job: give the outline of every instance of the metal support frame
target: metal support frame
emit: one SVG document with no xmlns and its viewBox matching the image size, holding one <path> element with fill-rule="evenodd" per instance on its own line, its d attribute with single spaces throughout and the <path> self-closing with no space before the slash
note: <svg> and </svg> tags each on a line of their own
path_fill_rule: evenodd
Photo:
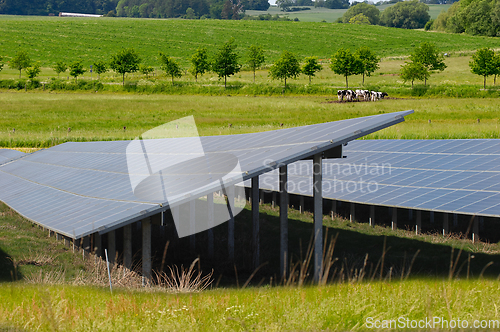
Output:
<svg viewBox="0 0 500 332">
<path fill-rule="evenodd" d="M 478 217 L 476 216 L 474 216 L 472 231 L 472 242 L 475 243 L 479 241 L 479 226 Z"/>
<path fill-rule="evenodd" d="M 397 215 L 397 209 L 398 208 L 394 207 L 392 209 L 392 215 L 391 228 L 392 230 L 396 230 L 397 228 L 397 222 L 398 224 Z"/>
<path fill-rule="evenodd" d="M 430 223 L 434 223 L 435 219 L 435 216 L 434 211 L 430 211 L 430 218 L 429 216 L 430 220 Z"/>
<path fill-rule="evenodd" d="M 151 255 L 151 222 L 150 217 L 142 220 L 141 224 L 142 226 L 142 280 L 143 286 L 150 283 L 151 279 L 152 262 Z"/>
<path fill-rule="evenodd" d="M 287 261 L 289 259 L 288 254 L 288 203 L 287 180 L 287 165 L 279 167 L 279 180 L 280 200 L 279 204 L 280 226 L 280 277 L 285 278 L 288 270 Z"/>
<path fill-rule="evenodd" d="M 375 207 L 376 206 L 372 205 L 370 207 L 370 214 L 369 221 L 369 225 L 373 227 L 375 224 Z"/>
<path fill-rule="evenodd" d="M 356 209 L 355 203 L 351 202 L 350 205 L 350 222 L 354 222 L 355 220 L 355 207 Z"/>
<path fill-rule="evenodd" d="M 447 213 L 443 213 L 443 236 L 447 236 L 445 235 L 449 234 L 449 214 Z"/>
<path fill-rule="evenodd" d="M 214 193 L 211 193 L 207 195 L 207 206 L 208 228 L 209 226 L 208 233 L 208 253 L 209 259 L 214 259 L 214 235 L 213 231 L 214 223 Z"/>
<path fill-rule="evenodd" d="M 417 215 L 416 219 L 415 232 L 416 234 L 420 234 L 421 233 L 422 225 L 422 219 L 421 214 L 422 216 L 422 212 L 421 210 L 417 210 Z"/>
<path fill-rule="evenodd" d="M 91 251 L 98 257 L 102 257 L 103 253 L 102 246 L 102 238 L 100 234 L 96 232 L 95 234 L 94 232 L 93 247 L 92 249 L 91 247 Z M 91 240 L 90 242 L 92 242 Z"/>
<path fill-rule="evenodd" d="M 259 177 L 258 176 L 251 178 L 251 194 L 252 198 L 251 201 L 253 232 L 253 239 L 252 243 L 253 249 L 253 269 L 256 270 L 260 263 L 260 233 L 259 210 L 258 198 L 259 192 Z"/>
<path fill-rule="evenodd" d="M 193 200 L 189 201 L 189 219 L 190 231 L 191 235 L 189 237 L 189 241 L 190 249 L 193 253 L 196 249 L 196 244 L 195 229 L 196 217 L 195 213 L 196 205 L 196 200 Z"/>
<path fill-rule="evenodd" d="M 123 263 L 124 267 L 130 270 L 131 270 L 132 264 L 132 226 L 133 225 L 129 224 L 125 226 L 124 225 L 123 232 L 124 236 L 123 241 Z"/>
<path fill-rule="evenodd" d="M 313 179 L 314 221 L 314 241 L 315 239 L 314 248 L 314 281 L 319 283 L 323 270 L 323 221 L 323 208 L 322 185 L 322 154 L 316 154 L 313 158 Z"/>
<path fill-rule="evenodd" d="M 114 264 L 116 256 L 116 234 L 114 230 L 107 233 L 107 241 L 108 257 L 110 264 Z"/>
<path fill-rule="evenodd" d="M 231 262 L 235 262 L 235 226 L 234 213 L 232 212 L 230 214 L 230 218 L 228 222 L 228 257 Z M 226 188 L 228 201 L 231 211 L 235 211 L 234 210 L 235 203 L 234 200 L 235 194 L 235 190 L 234 186 L 230 186 Z"/>
<path fill-rule="evenodd" d="M 408 209 L 408 218 L 410 221 L 413 220 L 413 211 L 412 209 Z"/>
</svg>

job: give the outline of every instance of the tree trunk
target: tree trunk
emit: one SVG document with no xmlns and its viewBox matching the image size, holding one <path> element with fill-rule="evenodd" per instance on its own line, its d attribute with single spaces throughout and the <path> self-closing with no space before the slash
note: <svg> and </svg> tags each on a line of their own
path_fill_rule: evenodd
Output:
<svg viewBox="0 0 500 332">
<path fill-rule="evenodd" d="M 494 78 L 494 87 L 496 84 L 496 79 L 497 75 L 495 73 Z"/>
<path fill-rule="evenodd" d="M 348 76 L 347 75 L 345 76 L 346 82 L 346 90 L 348 87 Z"/>
<path fill-rule="evenodd" d="M 125 73 L 123 73 L 122 84 L 123 87 L 124 85 L 124 79 Z"/>
<path fill-rule="evenodd" d="M 486 79 L 486 75 L 484 76 L 483 89 L 485 89 Z"/>
<path fill-rule="evenodd" d="M 412 88 L 413 90 L 413 85 L 414 81 L 412 79 L 411 83 L 412 81 Z"/>
<path fill-rule="evenodd" d="M 426 78 L 424 78 L 424 86 L 426 86 Z"/>
<path fill-rule="evenodd" d="M 21 69 L 20 68 L 19 72 L 20 70 L 19 79 L 21 79 Z"/>
<path fill-rule="evenodd" d="M 366 72 L 363 72 L 363 76 L 362 85 L 364 85 L 365 73 Z"/>
<path fill-rule="evenodd" d="M 254 84 L 255 82 L 256 76 L 256 72 L 254 68 L 253 72 L 254 74 Z"/>
<path fill-rule="evenodd" d="M 227 76 L 224 76 L 225 82 L 225 90 L 227 87 Z"/>
<path fill-rule="evenodd" d="M 172 74 L 172 85 L 174 85 L 174 76 Z"/>
<path fill-rule="evenodd" d="M 286 76 L 284 80 L 285 84 L 285 91 L 286 89 Z"/>
<path fill-rule="evenodd" d="M 311 84 L 311 76 L 309 76 L 309 84 Z"/>
</svg>

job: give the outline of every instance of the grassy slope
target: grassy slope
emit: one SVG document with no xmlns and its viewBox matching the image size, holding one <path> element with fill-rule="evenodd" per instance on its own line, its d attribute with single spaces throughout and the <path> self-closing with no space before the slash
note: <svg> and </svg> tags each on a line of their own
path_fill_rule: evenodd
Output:
<svg viewBox="0 0 500 332">
<path fill-rule="evenodd" d="M 284 49 L 297 53 L 301 57 L 314 55 L 324 59 L 329 58 L 340 46 L 353 49 L 362 45 L 371 47 L 380 56 L 408 55 L 414 47 L 424 41 L 434 42 L 442 50 L 448 52 L 464 50 L 474 50 L 480 47 L 497 47 L 497 39 L 464 35 L 438 33 L 371 26 L 359 26 L 323 23 L 246 21 L 125 19 L 119 18 L 101 18 L 97 19 L 75 18 L 0 16 L 0 37 L 1 53 L 9 59 L 20 49 L 28 50 L 33 59 L 41 62 L 42 66 L 50 66 L 61 59 L 67 62 L 82 59 L 87 66 L 97 60 L 108 60 L 109 56 L 123 47 L 135 47 L 142 56 L 146 64 L 157 65 L 157 56 L 160 51 L 180 59 L 184 64 L 188 63 L 190 57 L 198 47 L 205 46 L 212 52 L 225 41 L 234 36 L 241 54 L 252 44 L 262 45 L 267 53 L 267 63 L 272 63 Z"/>
</svg>

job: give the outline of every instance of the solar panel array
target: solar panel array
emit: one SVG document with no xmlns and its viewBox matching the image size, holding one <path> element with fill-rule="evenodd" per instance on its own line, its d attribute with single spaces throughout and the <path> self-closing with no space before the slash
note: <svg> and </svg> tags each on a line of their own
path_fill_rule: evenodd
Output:
<svg viewBox="0 0 500 332">
<path fill-rule="evenodd" d="M 344 159 L 334 159 L 324 160 L 323 168 L 324 172 L 323 195 L 327 198 L 358 203 L 384 206 L 496 217 L 500 217 L 500 139 L 472 139 L 470 140 L 361 140 L 350 142 L 344 149 Z M 312 162 L 300 161 L 289 166 L 289 192 L 311 196 Z M 277 190 L 277 172 L 261 175 L 261 185 L 263 189 Z"/>
<path fill-rule="evenodd" d="M 0 165 L 18 158 L 23 156 L 26 154 L 24 153 L 16 150 L 8 149 L 0 149 Z"/>
<path fill-rule="evenodd" d="M 104 233 L 201 196 L 210 192 L 210 185 L 198 189 L 195 184 L 190 191 L 167 202 L 136 197 L 132 189 L 128 171 L 126 150 L 131 141 L 116 141 L 114 142 L 95 142 L 67 143 L 33 153 L 0 165 L 0 199 L 23 216 L 61 234 L 77 239 L 97 231 Z M 405 111 L 300 127 L 260 133 L 224 136 L 200 137 L 206 155 L 221 153 L 230 153 L 238 158 L 244 180 L 287 164 L 308 157 L 394 124 L 404 121 L 404 117 L 414 111 Z M 169 154 L 170 147 L 188 145 L 190 141 L 185 137 L 154 140 L 165 149 L 163 153 L 176 159 L 176 155 Z"/>
</svg>

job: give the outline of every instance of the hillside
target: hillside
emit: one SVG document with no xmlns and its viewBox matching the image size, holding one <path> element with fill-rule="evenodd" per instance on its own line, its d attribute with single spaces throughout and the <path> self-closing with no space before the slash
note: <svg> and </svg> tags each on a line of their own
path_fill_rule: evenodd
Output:
<svg viewBox="0 0 500 332">
<path fill-rule="evenodd" d="M 70 62 L 81 58 L 86 66 L 100 59 L 108 61 L 110 56 L 123 47 L 133 47 L 138 50 L 146 64 L 157 65 L 157 56 L 160 51 L 177 58 L 186 65 L 196 48 L 204 46 L 212 52 L 221 44 L 232 37 L 236 40 L 240 53 L 244 54 L 246 48 L 252 44 L 262 45 L 266 51 L 266 63 L 272 63 L 284 49 L 297 53 L 301 57 L 314 55 L 320 58 L 329 58 L 338 48 L 343 47 L 354 49 L 362 45 L 371 47 L 380 57 L 408 55 L 414 47 L 424 41 L 434 42 L 443 52 L 474 50 L 480 47 L 497 47 L 498 43 L 497 39 L 493 38 L 398 29 L 375 26 L 359 26 L 325 23 L 303 22 L 235 21 L 213 20 L 204 20 L 104 18 L 93 19 L 75 18 L 12 16 L 0 16 L 0 55 L 5 56 L 7 61 L 20 49 L 27 50 L 32 58 L 40 62 L 42 66 L 50 66 L 60 60 Z"/>
</svg>

